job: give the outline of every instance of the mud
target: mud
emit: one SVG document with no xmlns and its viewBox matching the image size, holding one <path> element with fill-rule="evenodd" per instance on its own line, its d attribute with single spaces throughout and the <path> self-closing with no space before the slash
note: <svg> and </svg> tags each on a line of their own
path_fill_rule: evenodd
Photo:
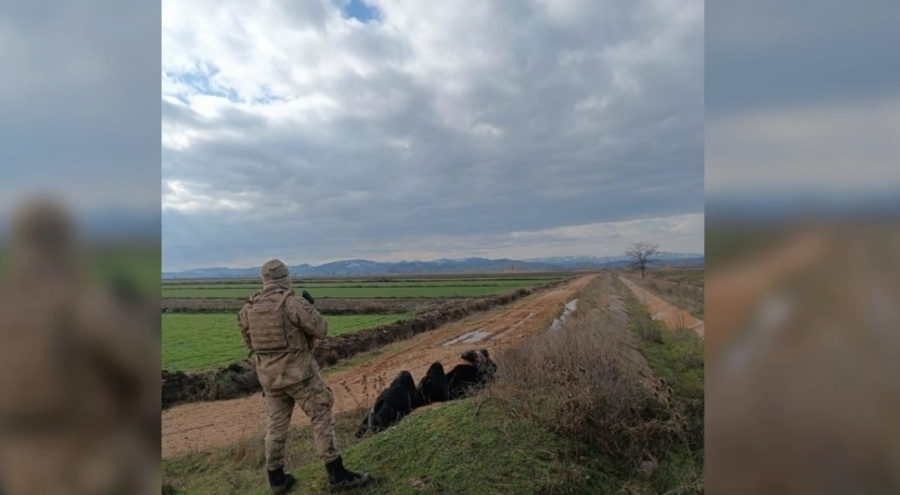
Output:
<svg viewBox="0 0 900 495">
<path fill-rule="evenodd" d="M 348 334 L 327 338 L 317 343 L 314 354 L 321 368 L 325 368 L 335 364 L 339 361 L 435 329 L 444 324 L 462 319 L 474 313 L 504 305 L 522 298 L 569 282 L 569 280 L 560 280 L 534 287 L 519 289 L 508 293 L 476 299 L 468 299 L 455 302 L 445 302 L 433 310 L 425 312 L 409 320 L 403 320 Z M 166 409 L 178 404 L 196 402 L 234 399 L 260 392 L 261 388 L 252 363 L 244 360 L 214 371 L 191 373 L 162 371 L 162 408 Z"/>
<path fill-rule="evenodd" d="M 508 334 L 514 331 L 533 317 L 534 317 L 535 313 L 530 311 L 525 317 L 519 320 L 501 332 L 493 336 L 490 340 L 499 340 Z"/>
<path fill-rule="evenodd" d="M 448 346 L 460 343 L 474 343 L 478 342 L 491 335 L 491 333 L 483 330 L 484 329 L 477 329 L 470 332 L 466 333 L 447 342 L 442 345 L 444 346 Z"/>
</svg>

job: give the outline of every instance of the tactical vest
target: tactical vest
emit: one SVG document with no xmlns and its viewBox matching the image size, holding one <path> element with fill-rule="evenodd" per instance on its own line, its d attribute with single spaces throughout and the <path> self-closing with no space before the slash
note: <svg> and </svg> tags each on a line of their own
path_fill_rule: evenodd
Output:
<svg viewBox="0 0 900 495">
<path fill-rule="evenodd" d="M 285 300 L 292 292 L 285 292 L 271 294 L 252 300 L 247 314 L 252 350 L 258 352 L 278 352 L 291 350 L 288 334 L 289 329 L 285 323 L 283 307 Z"/>
</svg>

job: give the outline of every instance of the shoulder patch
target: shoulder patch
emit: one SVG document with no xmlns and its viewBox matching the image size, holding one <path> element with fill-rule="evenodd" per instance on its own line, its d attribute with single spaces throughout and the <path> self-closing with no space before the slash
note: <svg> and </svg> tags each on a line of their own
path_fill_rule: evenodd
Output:
<svg viewBox="0 0 900 495">
<path fill-rule="evenodd" d="M 315 311 L 315 310 L 314 306 L 304 299 L 295 297 L 294 300 L 295 299 L 307 314 L 313 315 Z"/>
</svg>

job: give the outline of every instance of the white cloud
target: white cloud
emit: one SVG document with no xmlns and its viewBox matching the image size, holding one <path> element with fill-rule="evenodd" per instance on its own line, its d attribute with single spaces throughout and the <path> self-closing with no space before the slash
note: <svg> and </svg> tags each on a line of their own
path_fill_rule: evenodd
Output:
<svg viewBox="0 0 900 495">
<path fill-rule="evenodd" d="M 780 109 L 743 113 L 709 122 L 707 126 L 707 159 L 706 180 L 709 191 L 716 193 L 732 190 L 751 191 L 755 189 L 808 191 L 815 190 L 852 192 L 889 187 L 900 188 L 900 167 L 896 164 L 900 151 L 900 97 L 869 102 L 835 103 L 824 102 Z"/>
<path fill-rule="evenodd" d="M 388 255 L 391 249 L 425 253 L 431 239 L 447 236 L 432 248 L 434 253 L 469 250 L 463 238 L 486 236 L 513 253 L 516 247 L 502 242 L 511 233 L 702 212 L 703 46 L 703 4 L 701 0 L 614 2 L 557 1 L 428 3 L 400 0 L 372 0 L 380 21 L 363 23 L 342 17 L 338 3 L 328 2 L 179 2 L 163 2 L 163 179 L 188 189 L 166 193 L 166 208 L 175 213 L 163 224 L 166 263 L 175 264 L 197 252 L 222 254 L 203 246 L 232 242 L 234 252 L 228 259 L 251 259 L 247 253 L 262 247 L 212 230 L 246 229 L 267 234 L 246 236 L 286 247 L 301 238 L 309 258 L 327 258 L 340 247 L 341 256 Z M 187 235 L 203 224 L 204 236 Z M 566 250 L 559 242 L 542 249 Z"/>
<path fill-rule="evenodd" d="M 163 210 L 169 209 L 186 213 L 201 211 L 208 211 L 231 210 L 238 211 L 251 209 L 250 201 L 234 198 L 224 197 L 202 184 L 188 184 L 175 180 L 170 180 L 165 182 L 163 190 L 162 205 Z"/>
</svg>

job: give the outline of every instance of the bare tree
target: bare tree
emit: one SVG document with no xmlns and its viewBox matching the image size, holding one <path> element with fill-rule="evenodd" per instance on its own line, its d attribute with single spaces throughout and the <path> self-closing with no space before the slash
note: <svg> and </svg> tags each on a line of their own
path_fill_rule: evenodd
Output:
<svg viewBox="0 0 900 495">
<path fill-rule="evenodd" d="M 647 242 L 637 242 L 629 246 L 625 251 L 625 255 L 631 258 L 630 266 L 637 269 L 638 267 L 641 270 L 642 278 L 644 278 L 646 266 L 656 261 L 654 258 L 659 255 L 658 244 L 654 244 Z"/>
</svg>

